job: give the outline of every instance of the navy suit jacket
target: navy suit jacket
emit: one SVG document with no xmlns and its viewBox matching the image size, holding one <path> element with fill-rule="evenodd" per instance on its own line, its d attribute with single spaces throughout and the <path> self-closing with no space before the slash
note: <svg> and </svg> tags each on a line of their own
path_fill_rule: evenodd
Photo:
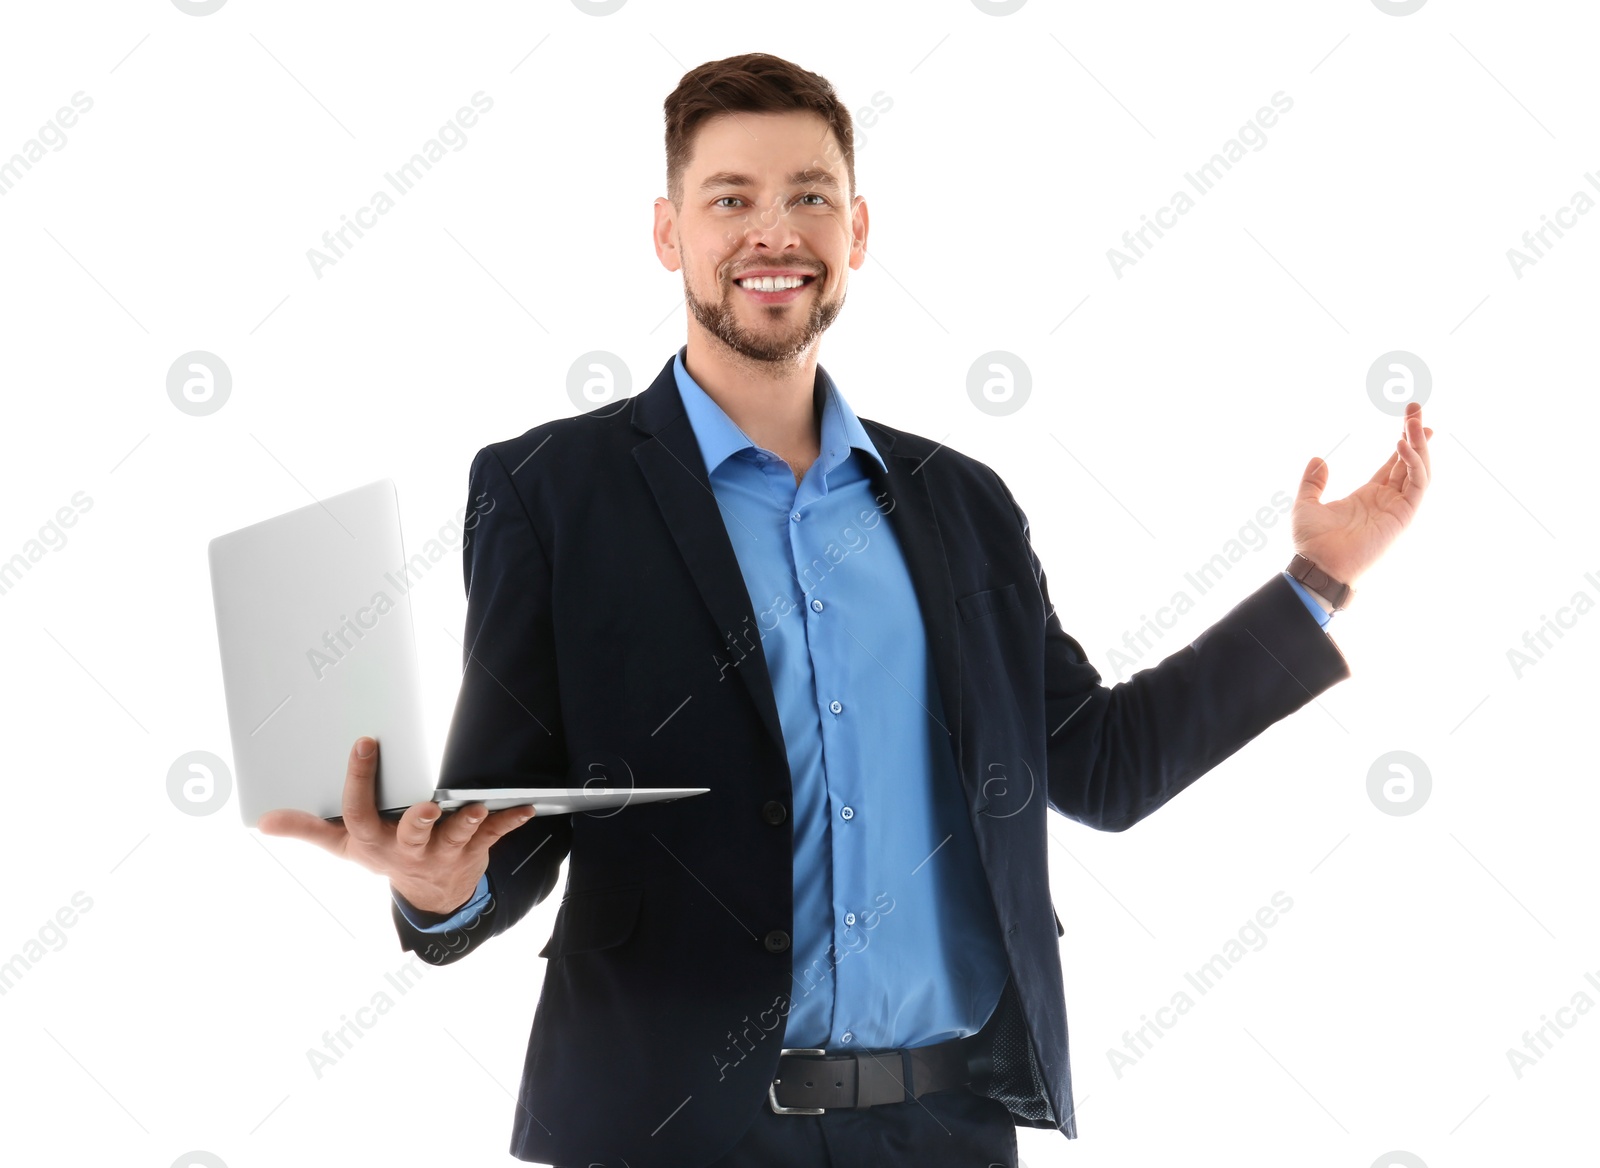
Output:
<svg viewBox="0 0 1600 1168">
<path fill-rule="evenodd" d="M 421 933 L 393 909 L 401 946 L 438 965 L 456 961 L 518 921 L 553 891 L 564 859 L 569 861 L 526 1056 L 510 1146 L 514 1157 L 563 1164 L 694 1165 L 723 1155 L 764 1105 L 779 1053 L 791 987 L 792 878 L 791 779 L 754 611 L 668 360 L 646 391 L 583 415 L 551 421 L 479 451 L 471 467 L 469 509 L 478 519 L 463 553 L 468 595 L 463 678 L 442 762 L 441 786 L 571 785 L 706 786 L 709 793 L 670 803 L 530 820 L 490 849 L 490 905 L 469 925 L 445 934 Z M 1279 571 L 1186 646 L 1110 688 L 1057 618 L 1024 513 L 990 467 L 926 438 L 862 418 L 889 470 L 872 465 L 875 498 L 902 546 L 921 607 L 949 736 L 1012 972 L 992 1023 L 993 1062 L 973 1088 L 1006 1103 L 1019 1124 L 1075 1134 L 1058 921 L 1048 892 L 1046 816 L 1049 809 L 1099 830 L 1124 831 L 1276 722 L 1350 674 L 1345 659 Z"/>
</svg>

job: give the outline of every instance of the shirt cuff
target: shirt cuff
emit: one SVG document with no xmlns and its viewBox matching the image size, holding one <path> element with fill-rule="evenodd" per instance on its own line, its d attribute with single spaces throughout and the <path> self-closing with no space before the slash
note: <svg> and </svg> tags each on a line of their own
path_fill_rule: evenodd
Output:
<svg viewBox="0 0 1600 1168">
<path fill-rule="evenodd" d="M 489 899 L 489 886 L 486 872 L 480 879 L 472 897 L 455 913 L 448 915 L 424 911 L 411 905 L 396 891 L 391 888 L 392 897 L 400 913 L 418 931 L 429 933 L 441 933 L 460 927 L 478 915 Z"/>
<path fill-rule="evenodd" d="M 1318 621 L 1319 626 L 1325 626 L 1331 619 L 1333 614 L 1325 610 L 1319 602 L 1303 584 L 1286 571 L 1282 571 L 1282 575 L 1293 587 L 1307 608 Z"/>
</svg>

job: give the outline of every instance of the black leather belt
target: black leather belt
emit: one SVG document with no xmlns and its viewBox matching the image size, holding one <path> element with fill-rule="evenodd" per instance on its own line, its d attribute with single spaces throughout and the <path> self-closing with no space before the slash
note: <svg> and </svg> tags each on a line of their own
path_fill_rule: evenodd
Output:
<svg viewBox="0 0 1600 1168">
<path fill-rule="evenodd" d="M 783 1048 L 769 1092 L 770 1108 L 777 1114 L 821 1115 L 828 1109 L 852 1109 L 907 1101 L 935 1092 L 962 1086 L 989 1070 L 988 1041 L 975 1035 L 915 1048 L 830 1053 L 816 1048 Z"/>
</svg>

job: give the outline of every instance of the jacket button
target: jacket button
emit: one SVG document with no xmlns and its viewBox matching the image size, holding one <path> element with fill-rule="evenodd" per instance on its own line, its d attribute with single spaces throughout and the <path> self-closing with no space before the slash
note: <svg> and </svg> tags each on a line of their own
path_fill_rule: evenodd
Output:
<svg viewBox="0 0 1600 1168">
<path fill-rule="evenodd" d="M 781 824 L 786 819 L 787 813 L 786 806 L 779 800 L 769 800 L 762 806 L 761 813 L 763 818 L 768 824 L 775 825 Z"/>
<path fill-rule="evenodd" d="M 767 950 L 774 953 L 778 953 L 788 950 L 790 943 L 790 937 L 787 932 L 780 930 L 772 930 L 765 935 L 764 944 Z"/>
</svg>

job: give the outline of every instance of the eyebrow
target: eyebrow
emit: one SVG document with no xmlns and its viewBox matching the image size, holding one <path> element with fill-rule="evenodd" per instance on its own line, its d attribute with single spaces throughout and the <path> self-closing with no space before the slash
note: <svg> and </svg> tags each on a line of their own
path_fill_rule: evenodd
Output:
<svg viewBox="0 0 1600 1168">
<path fill-rule="evenodd" d="M 790 173 L 787 180 L 790 185 L 805 185 L 827 188 L 837 193 L 841 190 L 839 183 L 829 171 L 814 168 L 807 168 Z M 756 186 L 756 180 L 746 175 L 729 171 L 722 171 L 709 176 L 700 186 L 702 193 L 717 189 Z"/>
</svg>

